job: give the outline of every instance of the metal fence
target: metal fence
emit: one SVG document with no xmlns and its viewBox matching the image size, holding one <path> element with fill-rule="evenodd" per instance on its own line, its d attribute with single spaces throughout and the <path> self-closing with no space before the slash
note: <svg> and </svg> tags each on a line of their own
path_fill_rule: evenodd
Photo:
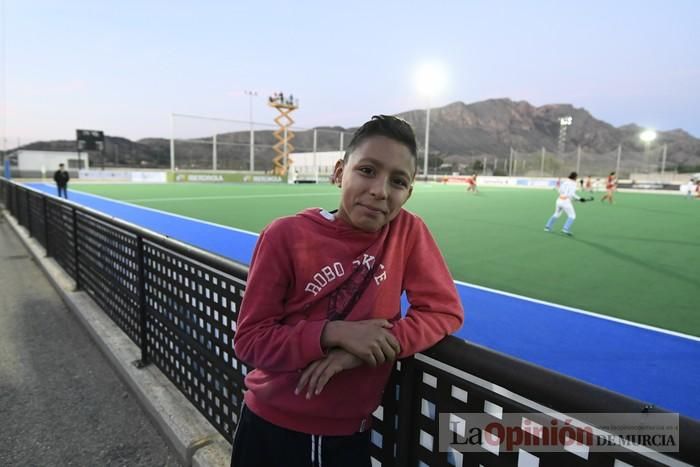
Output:
<svg viewBox="0 0 700 467">
<path fill-rule="evenodd" d="M 663 149 L 659 148 L 643 152 L 624 149 L 620 146 L 602 154 L 589 152 L 579 147 L 571 151 L 560 154 L 549 152 L 544 149 L 529 153 L 513 150 L 508 158 L 503 158 L 499 168 L 497 161 L 494 165 L 495 171 L 499 169 L 502 173 L 514 176 L 567 176 L 570 172 L 575 171 L 581 176 L 603 177 L 613 171 L 617 173 L 619 177 L 626 178 L 633 173 L 643 173 L 656 174 L 666 171 L 673 171 L 677 169 L 677 164 L 666 164 L 662 157 Z M 490 158 L 486 157 L 488 167 L 488 162 Z"/>
<path fill-rule="evenodd" d="M 279 141 L 272 134 L 281 127 L 273 124 L 182 114 L 172 114 L 172 133 L 170 143 L 171 168 L 181 170 L 224 170 L 270 172 L 273 168 L 273 158 L 276 154 L 272 147 Z M 288 153 L 301 152 L 316 152 L 344 150 L 350 141 L 353 133 L 342 129 L 324 128 L 313 129 L 291 126 L 288 130 Z"/>
<path fill-rule="evenodd" d="M 501 154 L 482 154 L 478 156 L 455 157 L 434 152 L 429 156 L 428 174 L 447 174 L 458 173 L 466 175 L 471 173 L 514 176 L 551 177 L 565 176 L 574 170 L 583 176 L 603 177 L 615 170 L 623 179 L 634 173 L 658 174 L 677 171 L 680 165 L 674 162 L 662 163 L 662 149 L 655 149 L 645 152 L 614 148 L 605 153 L 594 153 L 580 148 L 560 154 L 543 149 L 531 152 L 515 150 Z M 270 130 L 261 133 L 251 148 L 250 140 L 238 141 L 244 133 L 207 138 L 173 139 L 173 164 L 180 170 L 224 170 L 247 171 L 251 168 L 249 153 L 254 154 L 254 169 L 261 172 L 271 170 L 274 153 L 269 136 Z M 314 129 L 310 130 L 298 130 L 293 141 L 294 152 L 306 153 L 345 150 L 353 134 L 337 130 Z M 423 149 L 419 149 L 417 161 L 421 175 L 423 164 Z"/>
<path fill-rule="evenodd" d="M 647 174 L 656 177 L 660 174 L 673 174 L 683 165 L 677 162 L 667 162 L 664 148 L 653 148 L 646 151 L 636 151 L 618 146 L 604 153 L 595 153 L 580 147 L 563 153 L 555 153 L 544 148 L 530 152 L 513 149 L 502 154 L 483 154 L 476 156 L 468 156 L 466 160 L 449 156 L 431 155 L 431 160 L 429 173 L 452 173 L 456 172 L 467 175 L 472 173 L 504 176 L 539 177 L 564 177 L 574 170 L 582 177 L 604 177 L 614 170 L 622 178 L 628 178 L 632 174 Z M 419 155 L 419 166 L 423 157 Z M 439 166 L 433 165 L 440 162 Z"/>
<path fill-rule="evenodd" d="M 232 344 L 236 329 L 236 320 L 247 278 L 247 267 L 66 201 L 33 190 L 0 178 L 0 199 L 9 211 L 65 270 L 141 350 L 141 363 L 154 363 L 225 438 L 231 439 L 242 402 L 244 376 L 251 369 L 236 359 Z M 451 446 L 441 450 L 438 442 L 446 427 L 440 424 L 440 414 L 470 413 L 499 420 L 499 413 L 526 413 L 533 421 L 550 416 L 565 418 L 566 414 L 627 413 L 665 413 L 648 405 L 450 336 L 427 351 L 397 363 L 385 391 L 381 407 L 374 414 L 371 452 L 374 466 L 560 466 L 566 465 L 623 466 L 694 465 L 700 463 L 700 422 L 680 416 L 679 453 L 640 452 L 634 447 L 620 445 L 603 452 L 552 449 L 547 452 L 500 452 L 478 447 L 467 453 Z"/>
</svg>

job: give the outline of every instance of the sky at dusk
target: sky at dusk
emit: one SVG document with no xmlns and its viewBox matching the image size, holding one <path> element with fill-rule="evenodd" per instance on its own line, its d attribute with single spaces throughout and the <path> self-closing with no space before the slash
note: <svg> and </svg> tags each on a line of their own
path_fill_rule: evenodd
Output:
<svg viewBox="0 0 700 467">
<path fill-rule="evenodd" d="M 642 1 L 378 1 L 191 1 L 171 0 L 69 1 L 2 0 L 1 129 L 8 149 L 38 139 L 74 139 L 76 128 L 96 129 L 135 140 L 146 137 L 169 137 L 171 112 L 248 120 L 250 111 L 245 89 L 259 92 L 252 102 L 253 120 L 271 124 L 275 114 L 266 104 L 267 96 L 279 90 L 301 99 L 295 118 L 299 127 L 359 125 L 372 115 L 441 106 L 457 101 L 471 102 L 504 97 L 536 104 L 567 103 L 587 109 L 593 116 L 617 126 L 632 123 L 661 130 L 682 128 L 700 138 L 700 1 Z M 416 90 L 415 71 L 424 62 L 440 63 L 445 71 L 446 86 L 429 101 Z"/>
</svg>

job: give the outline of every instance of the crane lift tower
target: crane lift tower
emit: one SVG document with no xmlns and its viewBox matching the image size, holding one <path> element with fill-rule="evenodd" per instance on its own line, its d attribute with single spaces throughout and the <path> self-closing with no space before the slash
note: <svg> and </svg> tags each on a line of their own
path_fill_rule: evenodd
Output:
<svg viewBox="0 0 700 467">
<path fill-rule="evenodd" d="M 291 94 L 286 100 L 283 93 L 275 94 L 268 99 L 268 105 L 278 110 L 280 114 L 273 120 L 280 126 L 273 133 L 277 141 L 273 147 L 276 155 L 273 159 L 273 174 L 286 176 L 289 166 L 294 162 L 289 158 L 289 154 L 294 151 L 294 146 L 290 143 L 296 134 L 289 128 L 295 123 L 290 114 L 298 108 L 298 102 Z"/>
</svg>

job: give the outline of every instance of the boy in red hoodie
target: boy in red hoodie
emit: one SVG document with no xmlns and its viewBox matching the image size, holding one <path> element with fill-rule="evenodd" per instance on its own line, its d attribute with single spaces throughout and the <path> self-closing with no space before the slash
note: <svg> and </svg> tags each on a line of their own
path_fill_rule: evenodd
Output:
<svg viewBox="0 0 700 467">
<path fill-rule="evenodd" d="M 232 467 L 369 467 L 370 423 L 396 359 L 405 358 L 430 347 L 462 326 L 463 312 L 452 278 L 432 236 L 420 217 L 401 209 L 412 193 L 417 164 L 415 135 L 408 122 L 393 116 L 375 116 L 356 131 L 342 161 L 336 165 L 334 179 L 342 191 L 339 209 L 331 212 L 317 208 L 305 210 L 296 215 L 275 220 L 261 233 L 254 252 L 234 341 L 237 358 L 256 368 L 247 375 L 244 403 L 233 440 Z M 401 295 L 405 291 L 411 308 L 401 317 Z"/>
</svg>

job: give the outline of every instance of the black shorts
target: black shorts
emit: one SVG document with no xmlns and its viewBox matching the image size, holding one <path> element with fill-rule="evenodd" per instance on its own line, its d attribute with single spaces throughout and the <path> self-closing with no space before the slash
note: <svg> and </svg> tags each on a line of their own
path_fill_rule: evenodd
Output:
<svg viewBox="0 0 700 467">
<path fill-rule="evenodd" d="M 244 405 L 234 434 L 231 467 L 371 467 L 369 451 L 370 435 L 371 430 L 346 436 L 334 436 L 312 435 L 282 428 L 259 417 Z"/>
</svg>

